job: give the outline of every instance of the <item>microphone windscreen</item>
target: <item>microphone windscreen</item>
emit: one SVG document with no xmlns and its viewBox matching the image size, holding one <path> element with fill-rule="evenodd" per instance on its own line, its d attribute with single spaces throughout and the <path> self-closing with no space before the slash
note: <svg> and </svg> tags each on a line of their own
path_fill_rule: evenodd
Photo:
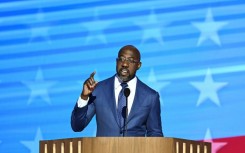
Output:
<svg viewBox="0 0 245 153">
<path fill-rule="evenodd" d="M 129 88 L 125 88 L 124 91 L 124 96 L 127 97 L 130 95 L 130 89 Z"/>
</svg>

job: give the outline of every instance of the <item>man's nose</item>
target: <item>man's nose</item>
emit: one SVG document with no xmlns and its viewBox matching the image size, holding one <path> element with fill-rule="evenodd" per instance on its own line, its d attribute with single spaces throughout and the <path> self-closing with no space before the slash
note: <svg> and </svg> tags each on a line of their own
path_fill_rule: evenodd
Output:
<svg viewBox="0 0 245 153">
<path fill-rule="evenodd" d="M 124 67 L 128 67 L 129 66 L 129 62 L 126 60 L 122 62 L 122 66 Z"/>
</svg>

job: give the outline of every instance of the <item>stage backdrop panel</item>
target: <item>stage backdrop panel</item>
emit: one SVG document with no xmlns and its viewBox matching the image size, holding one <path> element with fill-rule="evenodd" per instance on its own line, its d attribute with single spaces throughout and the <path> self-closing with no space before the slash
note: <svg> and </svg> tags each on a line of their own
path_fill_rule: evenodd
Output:
<svg viewBox="0 0 245 153">
<path fill-rule="evenodd" d="M 161 102 L 163 131 L 165 136 L 196 140 L 207 140 L 214 144 L 213 152 L 223 153 L 229 148 L 239 148 L 238 144 L 244 147 L 245 125 L 243 119 L 245 115 L 245 80 L 245 2 L 241 0 L 155 0 L 151 1 L 129 0 L 110 1 L 94 0 L 1 0 L 0 7 L 0 153 L 38 153 L 39 140 L 79 137 L 93 137 L 97 134 L 95 120 L 92 120 L 88 127 L 82 132 L 76 133 L 71 130 L 70 123 L 71 112 L 82 89 L 83 82 L 92 72 L 96 71 L 95 80 L 100 81 L 115 74 L 117 52 L 123 45 L 130 44 L 134 45 L 142 52 L 142 67 L 137 74 L 140 79 L 160 93 Z M 230 142 L 240 142 L 235 144 Z"/>
</svg>

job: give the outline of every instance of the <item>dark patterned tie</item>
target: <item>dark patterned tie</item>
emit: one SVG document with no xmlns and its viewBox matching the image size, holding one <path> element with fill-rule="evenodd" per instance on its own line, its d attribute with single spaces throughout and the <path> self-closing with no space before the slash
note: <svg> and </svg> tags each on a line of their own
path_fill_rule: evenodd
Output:
<svg viewBox="0 0 245 153">
<path fill-rule="evenodd" d="M 118 107 L 117 111 L 120 125 L 120 127 L 123 127 L 124 123 L 124 119 L 126 116 L 126 97 L 124 95 L 124 89 L 129 85 L 126 83 L 121 83 L 122 88 L 119 94 L 118 99 Z"/>
</svg>

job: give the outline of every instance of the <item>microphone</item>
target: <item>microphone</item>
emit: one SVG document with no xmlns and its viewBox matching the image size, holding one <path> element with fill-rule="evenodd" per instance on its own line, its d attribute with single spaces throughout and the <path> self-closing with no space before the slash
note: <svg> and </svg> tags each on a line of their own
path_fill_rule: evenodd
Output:
<svg viewBox="0 0 245 153">
<path fill-rule="evenodd" d="M 126 98 L 126 105 L 124 110 L 126 110 L 121 112 L 124 114 L 122 114 L 124 118 L 123 134 L 123 138 L 127 133 L 127 123 L 128 109 L 128 97 L 130 94 L 130 90 L 127 86 L 124 90 L 124 95 Z"/>
<path fill-rule="evenodd" d="M 130 90 L 127 86 L 124 90 L 124 96 L 127 98 L 130 94 Z"/>
</svg>

